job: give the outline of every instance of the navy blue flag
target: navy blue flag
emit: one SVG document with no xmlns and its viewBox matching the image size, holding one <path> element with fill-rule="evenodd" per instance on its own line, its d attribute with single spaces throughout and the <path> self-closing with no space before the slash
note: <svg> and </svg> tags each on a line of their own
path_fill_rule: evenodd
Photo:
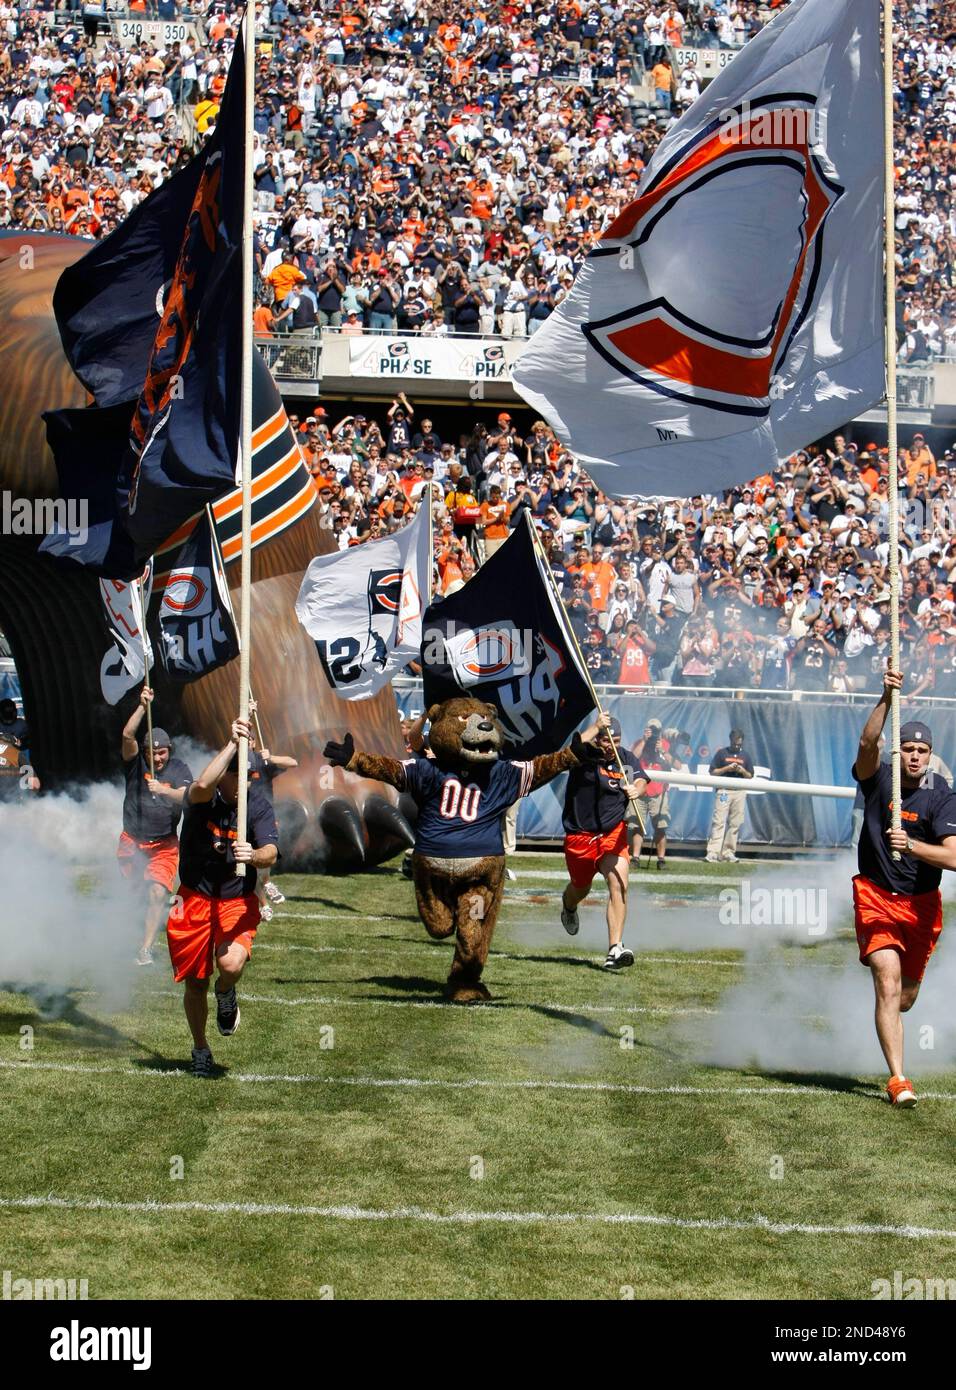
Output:
<svg viewBox="0 0 956 1390">
<path fill-rule="evenodd" d="M 535 544 L 528 512 L 508 539 L 459 592 L 430 606 L 424 616 L 421 656 L 425 707 L 466 694 L 496 705 L 508 742 L 507 757 L 522 759 L 561 748 L 595 704 L 564 609 L 549 580 L 539 548 Z"/>
<path fill-rule="evenodd" d="M 119 571 L 122 542 L 65 552 L 57 539 L 42 547 L 116 578 L 131 578 L 162 541 L 204 506 L 235 486 L 240 443 L 242 343 L 242 242 L 244 158 L 244 58 L 241 40 L 237 43 L 215 132 L 186 168 L 152 193 L 112 234 L 62 274 L 53 300 L 64 349 L 75 371 L 96 400 L 81 431 L 102 440 L 110 457 L 118 447 L 117 419 L 126 411 L 125 434 L 129 456 L 116 471 L 120 503 L 113 523 L 127 533 L 134 558 Z M 48 413 L 49 435 L 61 482 L 77 489 L 77 475 L 99 466 L 96 453 L 73 453 L 80 428 L 60 412 Z"/>
<path fill-rule="evenodd" d="M 167 675 L 174 681 L 191 681 L 233 660 L 239 653 L 238 631 L 231 605 L 228 587 L 207 513 L 202 517 L 174 560 L 166 580 L 158 615 L 160 656 Z"/>
<path fill-rule="evenodd" d="M 57 465 L 60 496 L 78 503 L 75 514 L 85 518 L 85 529 L 78 535 L 53 529 L 41 542 L 40 550 L 58 558 L 70 559 L 104 577 L 128 580 L 141 575 L 144 565 L 137 565 L 133 540 L 117 520 L 131 484 L 134 458 L 129 448 L 129 405 L 103 408 L 76 408 L 45 412 L 47 439 Z"/>
</svg>

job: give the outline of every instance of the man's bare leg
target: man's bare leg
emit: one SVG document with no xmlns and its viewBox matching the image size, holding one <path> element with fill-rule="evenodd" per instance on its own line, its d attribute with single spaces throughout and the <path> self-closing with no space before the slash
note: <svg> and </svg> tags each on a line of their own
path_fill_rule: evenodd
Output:
<svg viewBox="0 0 956 1390">
<path fill-rule="evenodd" d="M 220 946 L 217 951 L 216 958 L 219 972 L 216 987 L 216 993 L 225 993 L 237 984 L 249 959 L 249 955 L 239 942 L 234 941 Z"/>
<path fill-rule="evenodd" d="M 607 881 L 609 894 L 607 910 L 607 918 L 609 949 L 620 943 L 622 939 L 626 917 L 627 903 L 628 861 L 622 856 L 608 854 L 603 857 L 597 867 Z"/>
<path fill-rule="evenodd" d="M 205 1028 L 208 1016 L 208 993 L 209 979 L 193 979 L 187 978 L 184 982 L 184 1009 L 192 1036 L 194 1046 L 198 1051 L 208 1047 Z"/>
<path fill-rule="evenodd" d="M 168 911 L 169 892 L 162 884 L 149 880 L 142 949 L 143 952 L 149 951 L 152 947 L 160 928 L 163 924 Z"/>
<path fill-rule="evenodd" d="M 902 977 L 900 954 L 894 948 L 885 948 L 874 952 L 866 958 L 874 981 L 875 998 L 875 1020 L 878 1037 L 891 1077 L 903 1077 L 903 1027 L 901 1014 L 911 1010 L 919 991 L 920 983 Z"/>
<path fill-rule="evenodd" d="M 565 910 L 569 912 L 573 912 L 584 899 L 590 891 L 590 884 L 586 887 L 581 888 L 577 887 L 569 881 L 565 887 L 562 896 L 562 904 Z"/>
</svg>

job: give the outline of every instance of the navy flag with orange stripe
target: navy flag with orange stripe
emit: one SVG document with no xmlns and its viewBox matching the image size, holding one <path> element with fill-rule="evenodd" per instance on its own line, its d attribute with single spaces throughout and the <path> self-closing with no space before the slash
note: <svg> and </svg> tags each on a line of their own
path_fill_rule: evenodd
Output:
<svg viewBox="0 0 956 1390">
<path fill-rule="evenodd" d="M 275 538 L 302 518 L 317 501 L 317 495 L 276 386 L 261 356 L 255 352 L 253 359 L 252 514 L 252 550 Z M 234 488 L 212 504 L 220 552 L 227 568 L 241 554 L 241 488 Z M 157 592 L 161 589 L 167 575 L 177 560 L 178 551 L 206 514 L 202 510 L 184 521 L 155 550 Z"/>
<path fill-rule="evenodd" d="M 239 634 L 232 608 L 227 584 L 208 513 L 199 522 L 179 552 L 164 585 L 158 615 L 160 656 L 167 675 L 176 682 L 191 681 L 233 660 L 239 653 Z"/>
<path fill-rule="evenodd" d="M 67 536 L 50 535 L 41 548 L 114 578 L 129 579 L 176 528 L 235 486 L 240 443 L 242 322 L 243 100 L 244 57 L 241 39 L 237 42 L 214 135 L 186 168 L 155 190 L 113 233 L 62 274 L 53 300 L 65 353 L 96 404 L 84 411 L 50 411 L 45 417 L 64 496 L 88 499 L 91 515 L 90 544 L 77 546 Z M 103 477 L 104 467 L 113 469 L 114 488 Z"/>
</svg>

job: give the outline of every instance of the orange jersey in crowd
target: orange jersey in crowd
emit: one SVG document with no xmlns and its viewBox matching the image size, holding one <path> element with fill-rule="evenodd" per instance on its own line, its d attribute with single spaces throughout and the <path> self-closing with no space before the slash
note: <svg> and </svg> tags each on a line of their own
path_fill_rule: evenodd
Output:
<svg viewBox="0 0 956 1390">
<path fill-rule="evenodd" d="M 628 637 L 621 648 L 621 664 L 617 683 L 621 685 L 634 686 L 646 686 L 651 683 L 651 679 L 647 655 L 644 645 L 637 639 Z"/>
</svg>

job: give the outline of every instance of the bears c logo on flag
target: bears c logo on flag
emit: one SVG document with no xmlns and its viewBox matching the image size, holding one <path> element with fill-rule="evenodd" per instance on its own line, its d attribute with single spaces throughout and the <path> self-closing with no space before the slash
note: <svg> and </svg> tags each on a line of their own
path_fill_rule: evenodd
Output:
<svg viewBox="0 0 956 1390">
<path fill-rule="evenodd" d="M 371 570 L 369 576 L 369 597 L 370 615 L 381 613 L 393 614 L 399 610 L 403 572 L 399 570 Z"/>
<path fill-rule="evenodd" d="M 212 586 L 211 576 L 208 569 L 193 568 L 172 571 L 167 581 L 163 599 L 164 606 L 176 614 L 195 616 L 208 614 L 212 608 L 211 594 Z"/>
<path fill-rule="evenodd" d="M 737 415 L 764 417 L 769 413 L 775 379 L 801 326 L 814 309 L 822 258 L 824 225 L 845 190 L 828 175 L 826 153 L 815 141 L 816 97 L 802 93 L 779 93 L 722 113 L 670 158 L 644 192 L 618 215 L 589 259 L 608 271 L 606 257 L 620 258 L 623 293 L 632 255 L 649 290 L 640 303 L 582 326 L 592 347 L 620 373 L 650 390 L 673 399 Z M 706 283 L 709 323 L 700 321 L 699 287 Z"/>
</svg>

